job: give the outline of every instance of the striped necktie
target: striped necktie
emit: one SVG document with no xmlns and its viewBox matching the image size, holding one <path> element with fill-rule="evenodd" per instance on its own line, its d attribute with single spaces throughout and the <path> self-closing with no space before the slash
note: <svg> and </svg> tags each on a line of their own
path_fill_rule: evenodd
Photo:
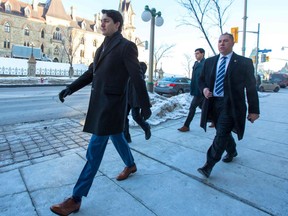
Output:
<svg viewBox="0 0 288 216">
<path fill-rule="evenodd" d="M 215 84 L 215 93 L 218 95 L 223 95 L 224 85 L 224 81 L 226 65 L 226 61 L 227 57 L 223 56 L 221 59 L 221 61 L 218 71 Z"/>
</svg>

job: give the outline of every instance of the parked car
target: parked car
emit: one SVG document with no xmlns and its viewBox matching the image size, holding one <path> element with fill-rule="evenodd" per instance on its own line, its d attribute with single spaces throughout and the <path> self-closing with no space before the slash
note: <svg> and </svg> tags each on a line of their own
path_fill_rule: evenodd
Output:
<svg viewBox="0 0 288 216">
<path fill-rule="evenodd" d="M 280 90 L 280 86 L 276 83 L 271 81 L 271 80 L 267 81 L 262 81 L 262 82 L 259 86 L 259 90 L 260 92 L 271 91 L 278 92 Z"/>
<path fill-rule="evenodd" d="M 176 95 L 188 92 L 190 92 L 190 84 L 191 80 L 189 78 L 183 77 L 166 77 L 156 82 L 155 85 L 154 91 L 159 94 L 161 95 L 163 94 Z"/>
<path fill-rule="evenodd" d="M 288 74 L 284 73 L 272 73 L 270 76 L 270 80 L 273 82 L 277 83 L 281 88 L 286 88 L 284 87 L 288 86 Z"/>
</svg>

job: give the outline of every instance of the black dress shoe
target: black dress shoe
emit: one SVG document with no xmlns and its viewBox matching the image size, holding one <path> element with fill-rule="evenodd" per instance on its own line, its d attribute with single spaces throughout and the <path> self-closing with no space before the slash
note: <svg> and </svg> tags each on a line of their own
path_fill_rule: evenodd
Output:
<svg viewBox="0 0 288 216">
<path fill-rule="evenodd" d="M 151 136 L 151 132 L 150 125 L 148 125 L 145 131 L 145 139 L 148 140 L 149 140 Z"/>
<path fill-rule="evenodd" d="M 222 160 L 223 162 L 228 163 L 233 161 L 233 158 L 237 156 L 238 155 L 237 151 L 232 154 L 229 154 L 227 153 Z"/>
<path fill-rule="evenodd" d="M 202 168 L 198 168 L 197 171 L 201 174 L 207 178 L 209 178 L 210 175 L 213 167 L 210 166 L 206 163 Z"/>
</svg>

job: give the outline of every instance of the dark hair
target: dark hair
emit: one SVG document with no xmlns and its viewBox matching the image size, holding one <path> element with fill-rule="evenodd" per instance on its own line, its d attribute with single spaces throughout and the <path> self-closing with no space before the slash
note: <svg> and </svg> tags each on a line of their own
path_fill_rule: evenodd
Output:
<svg viewBox="0 0 288 216">
<path fill-rule="evenodd" d="M 202 48 L 198 48 L 194 50 L 196 51 L 195 52 L 199 51 L 200 53 L 204 53 L 205 55 L 205 50 Z"/>
<path fill-rule="evenodd" d="M 105 14 L 112 19 L 114 23 L 115 23 L 119 22 L 120 24 L 118 30 L 120 33 L 122 30 L 123 22 L 123 18 L 120 12 L 115 10 L 110 9 L 110 10 L 103 9 L 102 12 L 102 14 Z"/>
<path fill-rule="evenodd" d="M 139 62 L 141 70 L 142 70 L 143 74 L 145 74 L 147 69 L 147 66 L 145 62 Z"/>
<path fill-rule="evenodd" d="M 226 32 L 221 35 L 226 35 L 230 37 L 234 43 L 234 36 L 231 34 L 227 32 Z"/>
</svg>

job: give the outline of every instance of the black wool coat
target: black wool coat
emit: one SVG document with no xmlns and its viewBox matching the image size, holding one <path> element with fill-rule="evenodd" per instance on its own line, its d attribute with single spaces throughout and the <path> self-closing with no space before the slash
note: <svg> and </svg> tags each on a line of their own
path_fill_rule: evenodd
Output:
<svg viewBox="0 0 288 216">
<path fill-rule="evenodd" d="M 112 37 L 112 38 L 103 50 L 104 43 L 97 49 L 94 61 L 89 67 L 89 69 L 69 86 L 69 87 L 73 93 L 92 82 L 91 92 L 89 106 L 83 131 L 91 133 L 100 136 L 117 134 L 123 132 L 124 128 L 127 105 L 127 93 L 128 79 L 129 77 L 135 88 L 136 93 L 139 99 L 139 105 L 141 108 L 150 107 L 150 103 L 145 82 L 142 77 L 142 73 L 140 69 L 138 58 L 138 51 L 136 45 L 132 42 L 126 39 L 117 31 Z"/>
<path fill-rule="evenodd" d="M 259 101 L 258 94 L 256 88 L 256 81 L 254 71 L 254 67 L 251 59 L 233 53 L 228 66 L 225 77 L 224 82 L 224 100 L 229 108 L 232 112 L 233 119 L 235 124 L 233 130 L 238 136 L 238 140 L 242 139 L 244 134 L 247 111 L 247 106 L 246 104 L 245 93 L 247 98 L 248 110 L 249 113 L 254 113 L 259 114 Z M 203 88 L 209 88 L 210 91 L 213 92 L 216 73 L 217 62 L 220 55 L 217 55 L 206 59 L 204 66 L 199 79 L 199 88 L 203 95 Z M 213 98 L 205 99 L 203 103 L 201 115 L 201 121 L 200 125 L 206 132 L 207 122 L 209 121 L 218 122 L 212 114 L 212 104 Z"/>
</svg>

